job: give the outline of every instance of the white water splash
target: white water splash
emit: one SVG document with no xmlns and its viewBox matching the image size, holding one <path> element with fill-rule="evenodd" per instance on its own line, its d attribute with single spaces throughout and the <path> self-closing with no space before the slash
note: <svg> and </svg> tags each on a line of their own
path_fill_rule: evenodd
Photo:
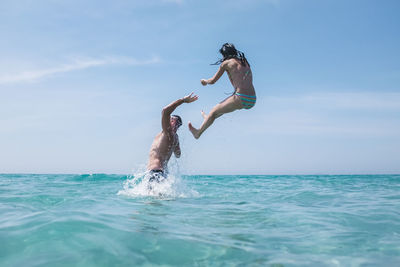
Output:
<svg viewBox="0 0 400 267">
<path fill-rule="evenodd" d="M 200 193 L 187 187 L 185 182 L 179 174 L 169 173 L 167 179 L 165 179 L 160 182 L 150 181 L 150 177 L 148 171 L 138 171 L 131 176 L 124 182 L 123 189 L 118 192 L 118 195 L 122 195 L 130 197 L 146 197 L 148 196 L 160 198 L 179 198 L 198 197 Z"/>
</svg>

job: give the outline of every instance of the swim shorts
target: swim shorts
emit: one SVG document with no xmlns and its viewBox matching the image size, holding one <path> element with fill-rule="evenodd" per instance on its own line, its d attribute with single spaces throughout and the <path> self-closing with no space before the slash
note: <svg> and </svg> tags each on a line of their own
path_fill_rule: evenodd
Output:
<svg viewBox="0 0 400 267">
<path fill-rule="evenodd" d="M 149 182 L 160 182 L 166 179 L 166 178 L 165 174 L 163 170 L 151 170 L 149 171 L 150 179 L 149 177 Z"/>
</svg>

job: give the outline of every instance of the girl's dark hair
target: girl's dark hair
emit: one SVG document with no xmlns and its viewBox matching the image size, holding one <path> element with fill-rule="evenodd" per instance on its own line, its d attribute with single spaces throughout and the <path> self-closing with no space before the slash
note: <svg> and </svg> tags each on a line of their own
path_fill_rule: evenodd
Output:
<svg viewBox="0 0 400 267">
<path fill-rule="evenodd" d="M 242 65 L 246 65 L 246 63 L 249 67 L 250 65 L 245 57 L 244 53 L 236 49 L 234 45 L 230 43 L 227 43 L 223 44 L 219 51 L 222 55 L 224 57 L 213 64 L 210 65 L 218 65 L 222 63 L 224 61 L 232 58 L 236 58 L 240 60 Z"/>
</svg>

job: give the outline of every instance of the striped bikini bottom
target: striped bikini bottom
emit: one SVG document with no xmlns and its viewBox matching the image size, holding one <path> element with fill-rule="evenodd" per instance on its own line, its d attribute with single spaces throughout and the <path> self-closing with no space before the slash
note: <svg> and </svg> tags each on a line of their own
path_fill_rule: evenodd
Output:
<svg viewBox="0 0 400 267">
<path fill-rule="evenodd" d="M 243 107 L 246 109 L 250 109 L 251 108 L 255 105 L 256 101 L 256 96 L 254 95 L 252 96 L 238 93 L 234 93 L 241 99 Z"/>
</svg>

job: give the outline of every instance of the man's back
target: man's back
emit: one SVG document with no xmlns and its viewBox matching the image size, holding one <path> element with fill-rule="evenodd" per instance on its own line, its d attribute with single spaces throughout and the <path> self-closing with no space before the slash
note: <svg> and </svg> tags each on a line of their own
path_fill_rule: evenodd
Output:
<svg viewBox="0 0 400 267">
<path fill-rule="evenodd" d="M 178 135 L 175 133 L 169 135 L 161 131 L 155 138 L 151 146 L 149 155 L 149 159 L 147 169 L 152 170 L 164 170 L 166 165 L 170 158 L 172 154 L 176 149 L 179 143 L 178 139 Z"/>
</svg>

